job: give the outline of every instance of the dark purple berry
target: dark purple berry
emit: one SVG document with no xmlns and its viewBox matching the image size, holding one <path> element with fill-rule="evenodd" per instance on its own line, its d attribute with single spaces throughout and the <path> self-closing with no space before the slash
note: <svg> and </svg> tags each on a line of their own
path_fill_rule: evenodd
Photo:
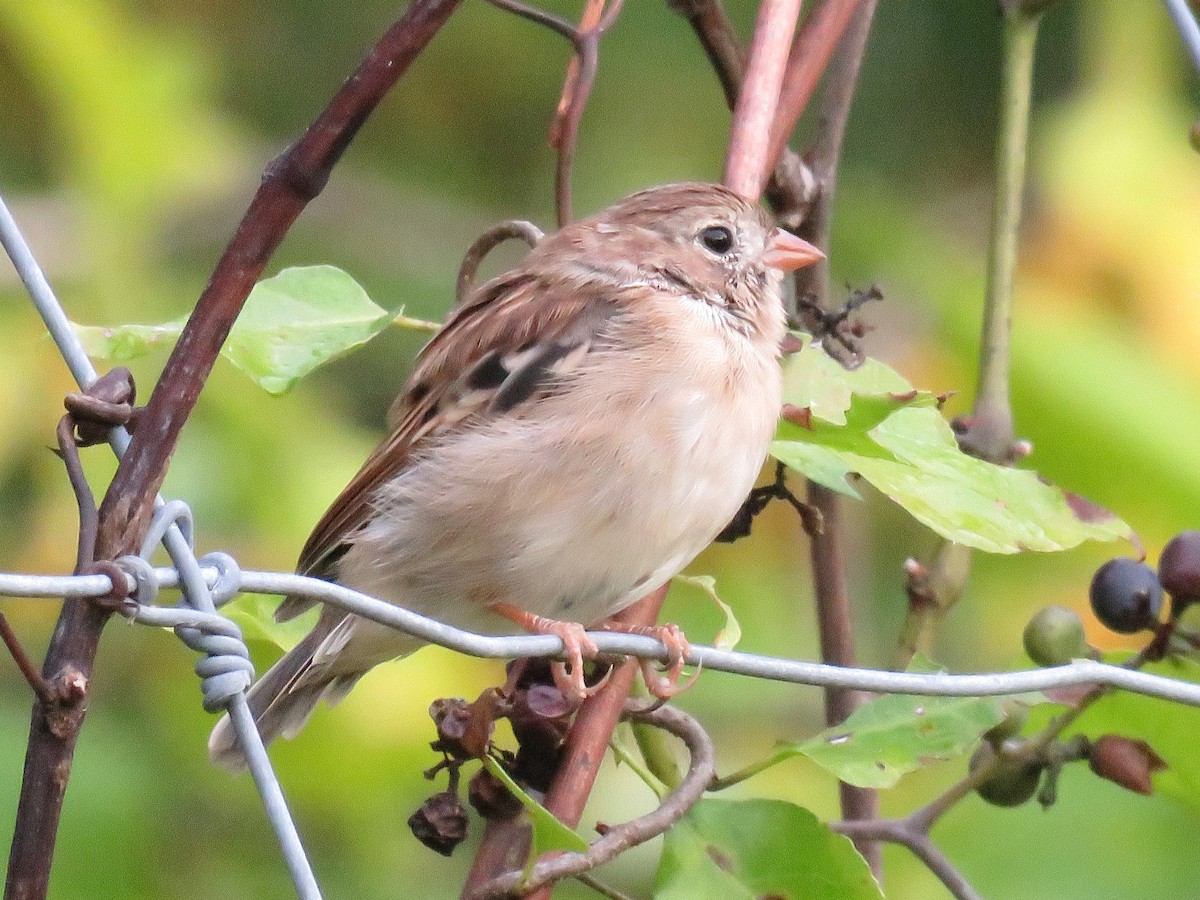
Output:
<svg viewBox="0 0 1200 900">
<path fill-rule="evenodd" d="M 1092 609 L 1099 621 L 1112 631 L 1124 634 L 1132 634 L 1157 625 L 1162 603 L 1162 587 L 1155 572 L 1144 564 L 1129 558 L 1121 557 L 1109 561 L 1098 569 L 1091 582 L 1090 597 Z"/>
<path fill-rule="evenodd" d="M 1158 572 L 1160 583 L 1178 605 L 1185 605 L 1190 601 L 1200 600 L 1200 531 L 1190 530 L 1182 532 L 1171 539 L 1163 550 L 1159 560 Z"/>
</svg>

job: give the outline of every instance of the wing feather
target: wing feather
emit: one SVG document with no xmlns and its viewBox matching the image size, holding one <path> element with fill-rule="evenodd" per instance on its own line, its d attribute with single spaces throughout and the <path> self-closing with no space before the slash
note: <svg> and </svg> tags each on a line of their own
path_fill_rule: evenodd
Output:
<svg viewBox="0 0 1200 900">
<path fill-rule="evenodd" d="M 354 532 L 367 521 L 372 511 L 371 498 L 378 486 L 402 471 L 416 449 L 433 436 L 459 429 L 472 417 L 519 414 L 520 407 L 585 357 L 596 334 L 618 308 L 602 296 L 584 294 L 576 285 L 555 284 L 526 270 L 517 270 L 481 286 L 467 301 L 453 310 L 444 326 L 421 352 L 417 365 L 389 414 L 392 429 L 318 523 L 301 553 L 297 571 L 327 578 Z M 289 600 L 279 612 L 290 618 L 310 605 Z"/>
</svg>

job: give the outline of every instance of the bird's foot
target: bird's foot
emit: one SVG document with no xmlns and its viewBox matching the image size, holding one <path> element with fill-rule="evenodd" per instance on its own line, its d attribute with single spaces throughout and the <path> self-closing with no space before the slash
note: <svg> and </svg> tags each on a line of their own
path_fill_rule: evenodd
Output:
<svg viewBox="0 0 1200 900">
<path fill-rule="evenodd" d="M 692 650 L 683 632 L 675 623 L 651 626 L 634 625 L 613 621 L 608 621 L 599 626 L 600 630 L 646 636 L 651 637 L 663 643 L 667 650 L 667 662 L 665 672 L 658 669 L 655 660 L 643 659 L 638 661 L 649 692 L 660 701 L 666 701 L 691 688 L 699 677 L 700 671 L 699 666 L 693 675 L 681 684 L 680 682 L 685 661 Z"/>
<path fill-rule="evenodd" d="M 534 614 L 508 603 L 492 603 L 490 609 L 534 634 L 548 634 L 556 636 L 563 642 L 565 662 L 556 661 L 551 664 L 551 670 L 555 683 L 572 709 L 576 708 L 586 699 L 597 693 L 607 683 L 608 674 L 597 684 L 588 687 L 584 679 L 584 661 L 595 659 L 598 654 L 598 649 L 581 624 L 552 619 Z"/>
</svg>

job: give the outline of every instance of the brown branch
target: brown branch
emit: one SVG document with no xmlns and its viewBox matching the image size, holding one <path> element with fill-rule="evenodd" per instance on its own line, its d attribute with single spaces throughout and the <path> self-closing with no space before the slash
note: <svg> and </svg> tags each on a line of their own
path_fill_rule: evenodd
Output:
<svg viewBox="0 0 1200 900">
<path fill-rule="evenodd" d="M 526 880 L 520 870 L 510 871 L 491 880 L 464 896 L 476 900 L 511 896 L 514 891 L 548 886 L 556 881 L 582 873 L 614 858 L 621 853 L 665 832 L 701 799 L 715 773 L 715 754 L 711 739 L 695 719 L 672 707 L 628 711 L 628 717 L 660 727 L 674 734 L 684 742 L 690 753 L 689 770 L 680 784 L 655 810 L 633 821 L 606 829 L 602 837 L 591 844 L 586 852 L 548 855 L 535 864 Z"/>
<path fill-rule="evenodd" d="M 21 673 L 33 691 L 38 702 L 44 706 L 50 706 L 55 700 L 53 693 L 22 646 L 16 634 L 4 613 L 0 611 L 0 638 L 7 648 Z"/>
<path fill-rule="evenodd" d="M 689 21 L 711 63 L 725 93 L 727 104 L 731 109 L 735 107 L 745 73 L 746 59 L 746 50 L 736 32 L 720 0 L 668 0 L 668 5 Z"/>
<path fill-rule="evenodd" d="M 604 689 L 586 701 L 578 713 L 565 742 L 562 759 L 546 797 L 545 806 L 569 826 L 577 825 L 630 691 L 638 662 L 630 658 L 613 671 Z M 468 898 L 501 873 L 513 868 L 513 860 L 523 861 L 529 847 L 529 826 L 493 828 L 490 823 L 461 895 Z M 651 626 L 656 622 L 668 587 L 664 586 L 653 594 L 617 614 L 614 619 L 626 624 Z M 549 893 L 539 893 L 534 897 L 546 897 Z"/>
<path fill-rule="evenodd" d="M 777 119 L 777 109 L 791 41 L 799 17 L 801 0 L 763 0 L 759 9 L 745 73 L 735 106 L 723 181 L 727 187 L 751 199 L 757 199 L 778 155 L 768 158 L 768 139 L 772 122 Z"/>
<path fill-rule="evenodd" d="M 248 293 L 299 212 L 324 186 L 334 165 L 365 119 L 458 5 L 461 0 L 414 0 L 399 21 L 383 36 L 302 138 L 266 169 L 264 179 L 229 246 L 218 263 L 168 361 L 100 508 L 96 558 L 111 559 L 137 547 L 152 514 L 153 502 L 183 426 Z M 62 685 L 58 708 L 34 707 L 5 894 L 7 900 L 32 900 L 45 897 L 62 802 L 83 715 L 85 697 L 101 633 L 110 611 L 88 600 L 69 600 L 64 604 L 43 668 L 43 677 L 53 685 Z"/>
<path fill-rule="evenodd" d="M 844 135 L 875 8 L 875 0 L 867 0 L 858 8 L 839 50 L 830 62 L 818 133 L 808 155 L 819 188 L 800 230 L 802 236 L 826 252 L 827 258 L 796 273 L 796 297 L 808 297 L 820 309 L 828 309 L 830 288 L 828 258 L 833 204 Z M 810 482 L 808 501 L 820 511 L 825 526 L 820 533 L 811 535 L 810 548 L 822 658 L 825 663 L 843 666 L 855 665 L 854 631 L 848 590 L 839 497 L 831 490 Z M 879 816 L 879 799 L 876 791 L 840 782 L 839 791 L 844 820 L 872 820 Z M 861 693 L 832 687 L 825 690 L 826 722 L 831 726 L 843 722 L 865 699 Z M 856 843 L 878 880 L 882 877 L 882 854 L 879 844 L 858 839 Z M 827 10 L 835 0 L 827 0 L 820 10 Z"/>
</svg>

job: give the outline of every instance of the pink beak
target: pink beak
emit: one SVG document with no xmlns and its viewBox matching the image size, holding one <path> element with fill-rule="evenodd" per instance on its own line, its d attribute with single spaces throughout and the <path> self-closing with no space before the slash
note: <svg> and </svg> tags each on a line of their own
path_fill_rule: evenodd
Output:
<svg viewBox="0 0 1200 900">
<path fill-rule="evenodd" d="M 769 237 L 766 249 L 762 257 L 765 264 L 783 272 L 789 272 L 812 264 L 825 258 L 825 254 L 815 246 L 786 231 L 776 228 Z"/>
</svg>

